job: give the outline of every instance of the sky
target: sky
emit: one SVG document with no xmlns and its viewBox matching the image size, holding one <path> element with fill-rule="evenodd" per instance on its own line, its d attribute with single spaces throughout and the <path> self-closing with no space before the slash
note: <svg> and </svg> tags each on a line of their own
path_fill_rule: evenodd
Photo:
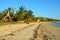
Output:
<svg viewBox="0 0 60 40">
<path fill-rule="evenodd" d="M 20 6 L 24 6 L 26 9 L 31 10 L 32 10 L 34 15 L 37 16 L 41 16 L 50 18 L 59 19 L 60 19 L 60 0 L 0 0 L 0 11 L 2 11 L 8 8 L 8 7 L 12 7 L 15 11 L 16 9 L 17 11 Z"/>
</svg>

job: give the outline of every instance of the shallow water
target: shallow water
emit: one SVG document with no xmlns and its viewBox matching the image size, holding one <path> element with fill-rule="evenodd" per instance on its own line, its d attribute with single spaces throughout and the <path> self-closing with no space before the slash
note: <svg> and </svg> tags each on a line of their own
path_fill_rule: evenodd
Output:
<svg viewBox="0 0 60 40">
<path fill-rule="evenodd" d="M 59 26 L 60 26 L 60 22 L 53 22 L 54 25 Z"/>
</svg>

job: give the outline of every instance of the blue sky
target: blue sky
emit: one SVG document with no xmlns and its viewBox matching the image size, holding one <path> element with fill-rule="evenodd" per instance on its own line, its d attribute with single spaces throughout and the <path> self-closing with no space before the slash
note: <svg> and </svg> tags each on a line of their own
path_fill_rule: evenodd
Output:
<svg viewBox="0 0 60 40">
<path fill-rule="evenodd" d="M 0 0 L 0 11 L 1 11 L 8 8 L 9 7 L 11 7 L 15 9 L 16 10 L 21 6 L 25 6 L 27 8 L 25 9 L 32 10 L 33 11 L 35 16 L 41 16 L 51 18 L 60 19 L 60 0 Z"/>
</svg>

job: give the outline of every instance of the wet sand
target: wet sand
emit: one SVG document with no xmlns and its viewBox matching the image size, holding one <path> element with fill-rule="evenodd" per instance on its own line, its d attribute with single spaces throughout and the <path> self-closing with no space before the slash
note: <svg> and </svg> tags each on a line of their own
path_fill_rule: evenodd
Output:
<svg viewBox="0 0 60 40">
<path fill-rule="evenodd" d="M 46 24 L 46 22 L 42 24 L 44 26 L 45 24 L 46 29 L 51 33 L 54 35 L 56 40 L 60 40 L 60 27 L 54 25 L 50 22 L 51 23 L 47 22 Z"/>
</svg>

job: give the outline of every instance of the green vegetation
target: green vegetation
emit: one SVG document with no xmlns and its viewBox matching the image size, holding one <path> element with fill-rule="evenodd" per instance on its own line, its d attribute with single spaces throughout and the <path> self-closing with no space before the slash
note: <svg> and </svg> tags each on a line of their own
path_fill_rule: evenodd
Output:
<svg viewBox="0 0 60 40">
<path fill-rule="evenodd" d="M 41 17 L 36 17 L 33 15 L 33 11 L 31 10 L 26 10 L 25 7 L 22 6 L 18 8 L 20 9 L 15 12 L 14 11 L 13 9 L 9 7 L 9 8 L 1 12 L 0 13 L 0 22 L 3 22 L 4 21 L 5 23 L 6 18 L 8 22 L 12 20 L 12 21 L 16 22 L 14 21 L 18 21 L 31 22 L 36 22 L 38 19 L 41 23 L 41 21 L 60 21 L 60 20 L 56 19 L 49 18 Z M 9 14 L 8 15 L 8 13 L 9 13 Z M 5 20 L 3 20 L 3 19 L 4 19 Z"/>
<path fill-rule="evenodd" d="M 45 21 L 54 21 L 52 22 L 56 21 L 54 22 L 59 21 L 60 21 L 59 19 L 48 18 L 44 17 L 38 17 L 36 18 L 40 20 L 40 22 Z"/>
</svg>

